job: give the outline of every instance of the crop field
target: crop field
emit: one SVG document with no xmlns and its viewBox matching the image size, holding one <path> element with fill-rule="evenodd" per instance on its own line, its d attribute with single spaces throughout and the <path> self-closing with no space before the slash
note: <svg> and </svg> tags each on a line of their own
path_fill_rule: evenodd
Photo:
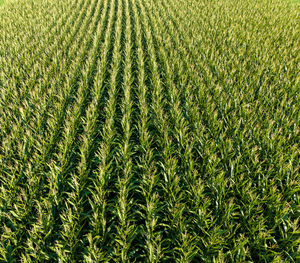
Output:
<svg viewBox="0 0 300 263">
<path fill-rule="evenodd" d="M 0 10 L 0 262 L 212 262 L 300 262 L 300 244 L 299 115 L 300 67 L 300 6 L 295 1 L 271 0 L 15 0 L 2 2 Z"/>
</svg>

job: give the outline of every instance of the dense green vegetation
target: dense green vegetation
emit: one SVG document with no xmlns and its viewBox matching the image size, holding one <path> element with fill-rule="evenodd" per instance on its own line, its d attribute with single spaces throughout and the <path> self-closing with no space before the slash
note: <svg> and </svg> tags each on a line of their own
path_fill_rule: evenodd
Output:
<svg viewBox="0 0 300 263">
<path fill-rule="evenodd" d="M 299 110 L 300 64 L 299 45 L 300 33 L 299 8 L 288 1 L 272 0 L 36 0 L 23 0 L 1 6 L 0 18 L 0 262 L 299 262 Z"/>
</svg>

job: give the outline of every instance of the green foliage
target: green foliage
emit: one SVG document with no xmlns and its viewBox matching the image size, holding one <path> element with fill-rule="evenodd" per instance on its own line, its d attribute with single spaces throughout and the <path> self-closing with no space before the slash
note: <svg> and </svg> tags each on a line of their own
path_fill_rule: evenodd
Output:
<svg viewBox="0 0 300 263">
<path fill-rule="evenodd" d="M 299 8 L 292 1 L 192 0 L 74 0 L 67 1 L 48 0 L 29 0 L 1 6 L 0 14 L 0 262 L 299 262 L 299 222 L 300 214 L 299 191 L 299 92 L 300 82 L 299 61 Z"/>
</svg>

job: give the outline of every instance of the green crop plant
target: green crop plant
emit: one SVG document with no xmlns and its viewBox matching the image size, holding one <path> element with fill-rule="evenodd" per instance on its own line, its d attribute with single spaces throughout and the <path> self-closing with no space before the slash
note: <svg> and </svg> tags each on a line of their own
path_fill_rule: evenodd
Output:
<svg viewBox="0 0 300 263">
<path fill-rule="evenodd" d="M 299 146 L 300 35 L 299 4 L 291 0 L 86 0 L 24 0 L 0 1 L 0 262 L 260 262 L 296 262 L 300 261 L 299 222 L 300 213 Z"/>
</svg>

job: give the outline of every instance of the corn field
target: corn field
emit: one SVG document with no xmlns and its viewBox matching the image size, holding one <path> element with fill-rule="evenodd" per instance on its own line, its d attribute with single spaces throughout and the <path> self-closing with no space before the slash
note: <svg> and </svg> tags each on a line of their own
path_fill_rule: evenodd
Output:
<svg viewBox="0 0 300 263">
<path fill-rule="evenodd" d="M 33 0 L 16 0 L 0 6 L 0 262 L 213 262 L 300 262 L 300 247 L 299 112 L 300 70 L 300 5 L 289 0 Z"/>
</svg>

